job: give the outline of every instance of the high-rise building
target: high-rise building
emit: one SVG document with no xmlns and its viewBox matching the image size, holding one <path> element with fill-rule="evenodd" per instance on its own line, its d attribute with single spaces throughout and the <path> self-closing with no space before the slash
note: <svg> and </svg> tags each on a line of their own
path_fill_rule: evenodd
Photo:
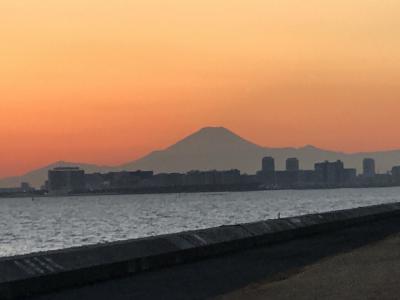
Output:
<svg viewBox="0 0 400 300">
<path fill-rule="evenodd" d="M 299 171 L 299 160 L 296 158 L 288 158 L 286 161 L 286 170 L 289 171 L 293 172 L 295 171 Z"/>
<path fill-rule="evenodd" d="M 262 160 L 262 169 L 261 171 L 257 173 L 258 179 L 264 184 L 269 186 L 273 186 L 277 183 L 276 182 L 275 161 L 273 157 L 264 157 Z"/>
<path fill-rule="evenodd" d="M 329 162 L 327 161 L 320 163 L 315 164 L 315 167 L 316 179 L 319 184 L 323 184 L 329 186 L 338 186 L 344 183 L 344 165 L 342 161 L 339 160 L 335 162 Z"/>
<path fill-rule="evenodd" d="M 76 191 L 81 191 L 85 189 L 85 172 L 77 167 L 61 167 L 49 170 L 48 175 L 48 181 L 49 191 L 52 193 L 68 193 Z"/>
<path fill-rule="evenodd" d="M 262 172 L 275 172 L 275 161 L 273 157 L 264 157 L 262 161 Z"/>
<path fill-rule="evenodd" d="M 391 174 L 392 172 L 392 177 L 394 181 L 396 184 L 400 184 L 400 166 L 394 166 L 392 169 Z"/>
<path fill-rule="evenodd" d="M 365 158 L 363 161 L 363 176 L 366 177 L 373 177 L 376 175 L 375 164 L 375 160 L 371 158 Z"/>
</svg>

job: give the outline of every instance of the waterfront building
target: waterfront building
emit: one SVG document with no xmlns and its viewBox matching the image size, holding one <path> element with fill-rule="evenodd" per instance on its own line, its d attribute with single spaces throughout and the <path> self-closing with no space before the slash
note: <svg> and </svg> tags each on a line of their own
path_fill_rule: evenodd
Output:
<svg viewBox="0 0 400 300">
<path fill-rule="evenodd" d="M 364 186 L 371 187 L 381 187 L 392 186 L 393 184 L 398 185 L 400 184 L 400 175 L 397 180 L 396 182 L 396 176 L 392 176 L 392 174 L 388 173 L 384 174 L 377 174 L 373 177 L 369 178 L 366 185 Z"/>
<path fill-rule="evenodd" d="M 316 178 L 316 172 L 313 170 L 302 170 L 297 172 L 298 174 L 298 182 L 297 184 L 299 187 L 308 188 L 315 186 L 317 181 Z"/>
<path fill-rule="evenodd" d="M 98 173 L 92 173 L 90 174 L 85 174 L 85 186 L 87 191 L 98 191 L 103 190 L 109 188 L 109 183 L 105 178 L 104 174 Z"/>
<path fill-rule="evenodd" d="M 339 160 L 335 162 L 331 162 L 327 161 L 315 164 L 316 180 L 316 184 L 321 184 L 327 186 L 341 186 L 344 182 L 344 165 L 342 161 Z"/>
<path fill-rule="evenodd" d="M 215 170 L 209 171 L 192 171 L 185 174 L 184 178 L 184 182 L 186 186 L 202 186 L 207 185 L 205 186 L 215 185 L 226 186 L 237 185 L 241 183 L 241 175 L 239 170 L 233 169 L 235 170 L 219 171 Z"/>
<path fill-rule="evenodd" d="M 130 171 L 110 172 L 105 174 L 105 178 L 107 183 L 111 189 L 130 189 L 134 188 L 136 184 L 143 180 L 151 178 L 154 175 L 152 171 L 145 171 L 139 170 L 137 171 Z"/>
<path fill-rule="evenodd" d="M 258 188 L 262 183 L 260 180 L 259 176 L 255 175 L 243 174 L 241 174 L 240 179 L 240 183 L 247 186 L 253 186 L 256 188 Z"/>
<path fill-rule="evenodd" d="M 281 188 L 292 188 L 297 186 L 298 184 L 299 176 L 299 172 L 297 171 L 276 171 L 275 174 L 276 181 L 276 185 Z"/>
<path fill-rule="evenodd" d="M 363 177 L 364 177 L 368 178 L 373 177 L 376 175 L 375 164 L 375 160 L 371 158 L 365 158 L 363 161 Z"/>
<path fill-rule="evenodd" d="M 81 191 L 85 190 L 85 171 L 77 167 L 59 167 L 48 171 L 48 178 L 49 192 L 55 194 L 67 194 L 71 192 Z"/>
<path fill-rule="evenodd" d="M 262 167 L 261 171 L 258 172 L 257 175 L 260 181 L 267 186 L 275 186 L 276 184 L 275 159 L 271 157 L 264 157 L 262 160 Z"/>
<path fill-rule="evenodd" d="M 152 178 L 155 174 L 151 171 L 145 171 L 139 170 L 137 171 L 129 171 L 111 172 L 103 174 L 99 173 L 85 174 L 86 187 L 88 191 L 105 190 L 103 189 L 112 190 L 124 190 L 133 189 L 137 187 L 139 183 Z"/>
<path fill-rule="evenodd" d="M 344 185 L 349 186 L 353 185 L 356 183 L 357 179 L 357 170 L 353 168 L 346 168 L 344 169 L 343 170 L 343 175 L 342 180 Z"/>
<path fill-rule="evenodd" d="M 392 172 L 392 177 L 395 184 L 400 184 L 400 166 L 394 166 L 392 169 L 391 174 Z"/>
<path fill-rule="evenodd" d="M 184 174 L 176 173 L 162 173 L 156 175 L 150 179 L 145 180 L 144 182 L 144 186 L 157 187 L 155 188 L 175 187 L 179 187 L 184 185 Z"/>
</svg>

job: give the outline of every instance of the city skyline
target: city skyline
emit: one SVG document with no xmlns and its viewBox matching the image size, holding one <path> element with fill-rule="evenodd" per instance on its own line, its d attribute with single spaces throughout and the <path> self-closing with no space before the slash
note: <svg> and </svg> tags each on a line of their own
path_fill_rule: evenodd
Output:
<svg viewBox="0 0 400 300">
<path fill-rule="evenodd" d="M 60 157 L 56 160 L 45 160 L 44 163 L 39 163 L 34 165 L 30 168 L 27 167 L 20 169 L 23 170 L 12 174 L 8 174 L 4 173 L 4 169 L 0 169 L 0 179 L 10 176 L 17 176 L 30 171 L 34 168 L 42 167 L 43 165 L 63 162 L 70 163 L 97 165 L 107 167 L 117 167 L 125 164 L 129 161 L 139 160 L 146 157 L 154 152 L 166 150 L 167 149 L 176 143 L 179 143 L 186 138 L 190 137 L 195 134 L 203 130 L 212 129 L 217 129 L 221 128 L 226 129 L 225 127 L 218 126 L 214 127 L 212 126 L 208 126 L 195 131 L 189 133 L 179 140 L 175 140 L 174 143 L 164 145 L 160 148 L 156 149 L 150 149 L 149 152 L 144 152 L 143 155 L 128 157 L 127 161 L 119 161 L 117 162 L 107 164 L 107 163 L 93 161 L 89 159 L 85 161 L 76 161 L 65 159 L 64 157 Z M 336 152 L 346 154 L 358 154 L 375 152 L 396 151 L 400 151 L 400 147 L 395 149 L 387 149 L 367 151 L 343 151 L 335 149 L 330 149 L 324 148 L 308 143 L 298 146 L 286 145 L 273 147 L 262 145 L 248 139 L 245 140 L 260 147 L 263 147 L 267 149 L 293 149 L 314 148 L 323 151 Z M 227 129 L 228 131 L 232 132 L 231 130 Z"/>
<path fill-rule="evenodd" d="M 195 4 L 180 0 L 116 1 L 73 0 L 47 1 L 5 1 L 0 4 L 2 47 L 0 51 L 0 94 L 0 136 L 7 141 L 0 149 L 0 177 L 16 175 L 57 160 L 76 161 L 113 165 L 138 158 L 156 149 L 161 149 L 205 125 L 223 125 L 261 145 L 271 147 L 301 146 L 311 144 L 321 148 L 350 152 L 400 149 L 398 130 L 400 59 L 400 4 L 396 1 L 308 1 L 286 0 L 277 2 L 265 1 L 205 1 Z"/>
<path fill-rule="evenodd" d="M 0 299 L 166 299 L 343 299 L 364 298 L 395 299 L 400 292 L 396 266 L 400 264 L 400 73 L 400 0 L 112 0 L 0 0 Z"/>
<path fill-rule="evenodd" d="M 21 182 L 30 182 L 36 187 L 41 185 L 49 169 L 60 167 L 67 167 L 78 166 L 90 173 L 97 172 L 110 172 L 126 170 L 130 171 L 139 170 L 152 170 L 157 173 L 185 173 L 192 170 L 222 170 L 237 169 L 244 173 L 251 174 L 258 170 L 259 162 L 263 157 L 270 156 L 275 158 L 277 169 L 285 169 L 288 158 L 297 158 L 290 162 L 291 168 L 312 168 L 317 161 L 330 161 L 343 160 L 349 167 L 357 169 L 360 174 L 365 168 L 372 168 L 371 164 L 363 162 L 364 158 L 370 158 L 374 159 L 373 168 L 380 173 L 390 171 L 392 167 L 400 164 L 400 150 L 395 151 L 348 154 L 320 149 L 309 145 L 301 148 L 268 148 L 262 147 L 235 133 L 226 128 L 220 127 L 206 127 L 184 138 L 160 151 L 155 151 L 137 160 L 130 161 L 114 166 L 97 165 L 78 162 L 57 161 L 40 167 L 20 176 L 0 179 L 0 187 L 18 186 Z"/>
<path fill-rule="evenodd" d="M 48 170 L 48 177 L 39 190 L 31 189 L 29 183 L 23 182 L 20 188 L 15 189 L 16 192 L 31 192 L 48 193 L 52 195 L 58 195 L 86 193 L 127 193 L 132 192 L 141 193 L 217 191 L 232 191 L 276 189 L 309 189 L 350 187 L 354 188 L 361 187 L 379 187 L 398 186 L 400 182 L 400 166 L 393 166 L 390 173 L 382 174 L 376 174 L 375 160 L 370 158 L 363 158 L 363 171 L 359 175 L 356 168 L 349 168 L 340 160 L 331 162 L 327 160 L 315 163 L 312 170 L 307 170 L 300 168 L 301 162 L 295 157 L 286 158 L 285 170 L 276 170 L 274 157 L 263 157 L 260 163 L 260 169 L 254 174 L 242 174 L 239 169 L 223 170 L 210 169 L 206 171 L 194 170 L 184 173 L 156 173 L 151 170 L 145 171 L 141 170 L 129 171 L 125 170 L 103 173 L 98 172 L 88 173 L 78 167 L 56 167 Z M 4 193 L 10 189 L 3 189 Z"/>
</svg>

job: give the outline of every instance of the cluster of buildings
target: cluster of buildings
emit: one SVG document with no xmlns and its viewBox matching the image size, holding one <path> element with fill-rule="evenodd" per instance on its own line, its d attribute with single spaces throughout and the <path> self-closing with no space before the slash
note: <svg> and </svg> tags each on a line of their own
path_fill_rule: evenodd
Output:
<svg viewBox="0 0 400 300">
<path fill-rule="evenodd" d="M 260 178 L 260 182 L 267 188 L 307 188 L 330 187 L 341 187 L 354 185 L 357 178 L 357 170 L 345 168 L 343 161 L 329 162 L 327 161 L 315 164 L 314 170 L 300 170 L 300 164 L 298 158 L 290 158 L 286 160 L 286 170 L 280 171 L 275 171 L 275 160 L 271 157 L 265 157 L 262 161 L 262 170 L 257 173 L 257 177 Z"/>
<path fill-rule="evenodd" d="M 0 188 L 0 195 L 8 196 L 9 195 L 23 195 L 25 194 L 34 192 L 35 190 L 34 188 L 30 186 L 30 184 L 26 182 L 22 182 L 20 186 L 19 187 L 9 188 Z"/>
<path fill-rule="evenodd" d="M 86 174 L 82 169 L 71 167 L 56 168 L 49 171 L 46 187 L 49 193 L 56 194 L 102 192 L 150 192 L 171 191 L 222 190 L 271 189 L 300 188 L 323 188 L 346 187 L 379 186 L 385 186 L 400 185 L 400 166 L 393 168 L 391 173 L 383 174 L 377 174 L 375 168 L 375 160 L 366 158 L 363 162 L 363 174 L 357 175 L 357 169 L 345 168 L 344 163 L 340 160 L 333 162 L 327 161 L 316 163 L 313 170 L 301 170 L 298 158 L 287 158 L 285 170 L 276 170 L 274 157 L 263 157 L 261 170 L 254 175 L 241 174 L 240 170 L 216 171 L 193 171 L 186 173 L 169 173 L 155 174 L 151 171 L 127 171 L 103 173 L 96 173 Z"/>
<path fill-rule="evenodd" d="M 362 174 L 357 175 L 357 170 L 353 168 L 345 168 L 344 163 L 340 160 L 333 162 L 325 161 L 314 164 L 314 170 L 301 170 L 299 166 L 299 162 L 297 158 L 289 158 L 286 162 L 286 171 L 275 171 L 275 160 L 271 157 L 264 157 L 262 164 L 262 170 L 257 174 L 266 188 L 276 187 L 277 188 L 324 188 L 347 187 L 373 187 L 396 186 L 400 186 L 400 166 L 394 166 L 390 172 L 383 174 L 377 174 L 376 169 L 375 160 L 370 158 L 363 159 L 363 170 Z"/>
<path fill-rule="evenodd" d="M 334 162 L 325 161 L 325 162 L 316 163 L 313 170 L 300 170 L 300 161 L 296 158 L 288 158 L 286 161 L 286 170 L 282 171 L 275 171 L 275 160 L 271 157 L 264 157 L 262 164 L 262 170 L 256 174 L 260 177 L 262 182 L 266 187 L 289 188 L 311 188 L 334 187 L 343 187 L 355 185 L 357 178 L 357 170 L 345 168 L 343 162 L 339 160 Z"/>
<path fill-rule="evenodd" d="M 151 171 L 127 171 L 103 173 L 96 173 L 86 174 L 82 169 L 69 167 L 67 168 L 56 168 L 49 171 L 48 180 L 45 186 L 50 193 L 57 194 L 66 194 L 75 192 L 115 192 L 138 191 L 155 191 L 165 189 L 181 189 L 206 186 L 240 186 L 243 182 L 243 176 L 239 170 L 219 171 L 192 171 L 185 174 L 179 173 L 167 173 L 155 174 Z"/>
</svg>

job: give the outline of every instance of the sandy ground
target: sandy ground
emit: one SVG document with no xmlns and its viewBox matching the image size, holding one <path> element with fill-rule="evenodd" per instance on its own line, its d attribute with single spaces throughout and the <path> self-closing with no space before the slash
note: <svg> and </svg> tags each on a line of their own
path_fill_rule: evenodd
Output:
<svg viewBox="0 0 400 300">
<path fill-rule="evenodd" d="M 316 264 L 305 267 L 290 275 L 281 274 L 281 277 L 250 285 L 244 288 L 217 298 L 221 300 L 243 300 L 274 299 L 278 300 L 327 299 L 375 299 L 379 300 L 392 299 L 400 299 L 400 234 L 396 234 L 382 241 L 342 254 L 324 259 Z"/>
</svg>

